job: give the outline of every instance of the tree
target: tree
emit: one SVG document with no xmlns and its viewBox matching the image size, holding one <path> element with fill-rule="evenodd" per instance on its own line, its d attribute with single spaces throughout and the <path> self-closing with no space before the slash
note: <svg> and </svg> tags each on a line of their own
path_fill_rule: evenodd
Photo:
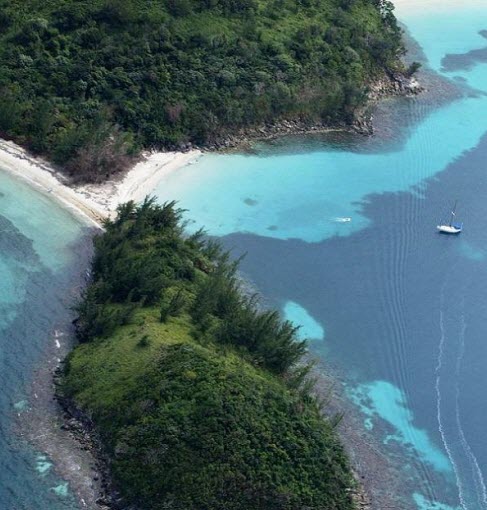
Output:
<svg viewBox="0 0 487 510">
<path fill-rule="evenodd" d="M 422 64 L 416 61 L 413 61 L 409 66 L 406 73 L 408 77 L 412 77 L 422 66 Z"/>
</svg>

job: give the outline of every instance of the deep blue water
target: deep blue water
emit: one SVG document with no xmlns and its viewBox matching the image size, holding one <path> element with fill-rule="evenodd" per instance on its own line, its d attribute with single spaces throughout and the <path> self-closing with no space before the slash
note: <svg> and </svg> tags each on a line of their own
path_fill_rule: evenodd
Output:
<svg viewBox="0 0 487 510">
<path fill-rule="evenodd" d="M 81 281 L 87 262 L 89 242 L 83 240 L 83 227 L 68 213 L 38 193 L 0 173 L 0 508 L 8 510 L 58 510 L 76 507 L 65 481 L 56 475 L 51 459 L 33 449 L 18 433 L 18 420 L 29 419 L 28 410 L 36 394 L 36 387 L 32 388 L 34 371 L 44 360 L 46 349 L 56 349 L 56 342 L 67 341 L 60 335 L 69 325 L 68 307 L 72 305 L 74 294 Z"/>
<path fill-rule="evenodd" d="M 421 470 L 421 485 L 417 488 L 432 499 L 455 504 L 456 496 L 449 488 L 429 486 L 430 470 L 445 474 L 445 482 L 456 485 L 452 464 L 457 465 L 467 508 L 476 509 L 478 495 L 483 493 L 476 465 L 481 469 L 487 466 L 487 451 L 483 437 L 487 414 L 487 400 L 484 396 L 485 380 L 487 305 L 485 290 L 487 286 L 487 235 L 476 218 L 486 213 L 487 178 L 483 165 L 487 152 L 487 137 L 477 148 L 446 169 L 440 179 L 430 182 L 422 198 L 408 192 L 372 198 L 363 210 L 372 225 L 349 237 L 333 237 L 322 242 L 310 244 L 300 240 L 281 240 L 242 234 L 229 235 L 223 241 L 237 253 L 247 252 L 242 267 L 268 299 L 286 310 L 290 302 L 295 304 L 287 316 L 304 325 L 307 334 L 315 338 L 312 349 L 333 363 L 346 368 L 350 395 L 362 408 L 366 417 L 364 424 L 373 426 L 380 417 L 388 422 L 387 436 L 394 435 L 394 442 L 415 444 L 416 450 L 405 463 L 413 463 L 413 469 Z M 434 231 L 439 210 L 445 207 L 444 189 L 455 189 L 460 202 L 467 204 L 462 214 L 468 228 L 460 240 L 438 235 Z M 463 183 L 467 178 L 475 181 L 478 194 L 473 195 Z M 439 430 L 438 412 L 440 412 L 443 437 Z M 316 333 L 315 320 L 324 331 Z"/>
<path fill-rule="evenodd" d="M 432 70 L 458 90 L 454 95 L 434 90 L 419 99 L 389 101 L 390 114 L 380 114 L 381 120 L 390 124 L 371 141 L 345 135 L 282 140 L 275 144 L 257 147 L 254 154 L 210 155 L 168 177 L 156 191 L 161 200 L 178 199 L 196 228 L 204 226 L 237 255 L 248 253 L 241 267 L 269 302 L 279 307 L 287 318 L 303 326 L 301 333 L 311 339 L 310 351 L 343 375 L 344 391 L 361 417 L 364 432 L 401 471 L 403 482 L 394 508 L 429 510 L 487 510 L 487 494 L 484 478 L 487 467 L 487 444 L 483 438 L 487 417 L 485 362 L 487 358 L 487 233 L 485 229 L 487 214 L 487 64 L 483 55 L 487 45 L 487 5 L 473 0 L 464 4 L 424 2 L 421 8 L 401 10 L 399 14 L 422 49 Z M 458 216 L 465 224 L 465 230 L 458 238 L 436 234 L 436 226 L 457 198 L 459 202 Z"/>
<path fill-rule="evenodd" d="M 487 414 L 486 384 L 487 264 L 487 180 L 486 176 L 487 142 L 487 7 L 482 0 L 410 2 L 420 7 L 400 9 L 399 14 L 427 58 L 429 67 L 442 78 L 420 99 L 390 101 L 378 111 L 379 132 L 373 139 L 341 135 L 288 139 L 256 148 L 255 155 L 210 155 L 166 179 L 157 190 L 161 200 L 178 198 L 196 227 L 203 225 L 237 255 L 247 252 L 242 268 L 270 303 L 280 307 L 284 316 L 302 326 L 302 335 L 310 338 L 310 351 L 340 375 L 344 391 L 361 420 L 364 433 L 401 470 L 402 484 L 394 508 L 429 510 L 487 510 L 487 494 L 484 478 L 487 467 L 487 443 L 483 440 Z M 35 368 L 43 361 L 46 351 L 66 339 L 54 333 L 68 329 L 69 315 L 66 311 L 80 282 L 87 258 L 82 226 L 55 204 L 0 172 L 0 510 L 76 508 L 65 481 L 58 477 L 50 459 L 34 450 L 17 435 L 17 424 L 36 396 L 31 387 Z M 458 217 L 465 222 L 465 231 L 457 239 L 436 234 L 435 227 L 457 198 L 459 202 Z"/>
</svg>

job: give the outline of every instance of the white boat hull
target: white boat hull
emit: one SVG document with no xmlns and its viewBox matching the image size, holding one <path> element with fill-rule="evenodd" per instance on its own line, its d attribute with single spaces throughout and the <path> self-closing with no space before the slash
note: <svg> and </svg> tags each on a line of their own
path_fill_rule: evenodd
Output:
<svg viewBox="0 0 487 510">
<path fill-rule="evenodd" d="M 449 234 L 459 234 L 462 230 L 462 228 L 458 228 L 454 226 L 444 225 L 438 225 L 437 228 L 439 232 Z"/>
</svg>

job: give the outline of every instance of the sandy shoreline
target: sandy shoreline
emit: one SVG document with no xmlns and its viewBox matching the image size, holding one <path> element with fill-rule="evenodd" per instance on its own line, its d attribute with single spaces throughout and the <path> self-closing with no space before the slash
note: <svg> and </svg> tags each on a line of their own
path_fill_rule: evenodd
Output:
<svg viewBox="0 0 487 510">
<path fill-rule="evenodd" d="M 124 175 L 100 184 L 70 185 L 68 179 L 44 160 L 30 156 L 24 149 L 12 142 L 0 139 L 0 169 L 15 177 L 23 180 L 39 191 L 47 194 L 74 214 L 91 225 L 101 227 L 103 221 L 106 217 L 111 217 L 119 204 L 130 200 L 139 201 L 153 192 L 159 181 L 169 174 L 193 162 L 201 155 L 200 151 L 156 153 L 145 154 L 143 159 Z"/>
<path fill-rule="evenodd" d="M 60 365 L 60 359 L 65 357 L 75 345 L 75 337 L 71 322 L 72 317 L 68 316 L 65 323 L 52 333 L 55 343 L 49 342 L 46 352 L 35 373 L 28 409 L 18 415 L 17 424 L 19 437 L 25 439 L 52 461 L 54 472 L 69 485 L 69 490 L 81 508 L 98 509 L 107 509 L 107 492 L 108 482 L 105 466 L 96 455 L 93 448 L 87 446 L 89 435 L 82 429 L 75 433 L 66 413 L 55 399 L 56 393 L 53 377 Z M 131 200 L 138 202 L 152 193 L 160 181 L 169 174 L 196 160 L 202 152 L 196 150 L 184 153 L 175 152 L 146 154 L 143 159 L 124 175 L 98 185 L 70 185 L 69 179 L 44 160 L 29 155 L 24 149 L 12 142 L 0 139 L 0 172 L 4 171 L 15 178 L 23 181 L 59 204 L 90 227 L 102 228 L 103 219 L 113 216 L 118 204 Z M 73 276 L 73 293 L 76 297 L 84 286 L 85 264 L 81 264 L 80 274 Z M 91 229 L 85 238 L 80 240 L 78 254 L 90 249 L 91 243 L 85 241 L 93 235 Z M 80 433 L 84 440 L 80 442 Z"/>
</svg>

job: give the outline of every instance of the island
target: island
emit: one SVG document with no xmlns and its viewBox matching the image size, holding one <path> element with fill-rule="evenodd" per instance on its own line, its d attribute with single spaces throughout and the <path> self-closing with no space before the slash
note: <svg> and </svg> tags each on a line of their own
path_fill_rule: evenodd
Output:
<svg viewBox="0 0 487 510">
<path fill-rule="evenodd" d="M 202 231 L 185 237 L 180 212 L 173 203 L 158 205 L 150 198 L 137 206 L 132 201 L 119 207 L 117 219 L 105 221 L 105 232 L 95 239 L 92 280 L 78 306 L 77 332 L 80 343 L 68 357 L 59 386 L 59 397 L 64 407 L 80 420 L 88 432 L 98 435 L 114 485 L 104 501 L 150 510 L 182 509 L 189 510 L 307 509 L 348 510 L 354 508 L 353 492 L 356 485 L 345 453 L 335 430 L 341 416 L 323 417 L 323 404 L 313 391 L 313 381 L 308 377 L 311 366 L 305 361 L 306 343 L 297 337 L 297 327 L 282 321 L 276 311 L 259 309 L 255 297 L 242 292 L 236 274 L 237 264 L 213 241 L 204 239 Z"/>
<path fill-rule="evenodd" d="M 395 72 L 405 71 L 399 58 L 404 50 L 392 3 L 387 0 L 171 0 L 160 2 L 145 0 L 103 0 L 85 1 L 61 0 L 50 2 L 0 0 L 0 136 L 14 141 L 36 154 L 44 155 L 76 180 L 99 182 L 131 166 L 142 149 L 179 150 L 195 146 L 210 147 L 250 130 L 251 136 L 261 136 L 270 127 L 297 127 L 353 125 L 375 83 L 392 81 Z"/>
</svg>

